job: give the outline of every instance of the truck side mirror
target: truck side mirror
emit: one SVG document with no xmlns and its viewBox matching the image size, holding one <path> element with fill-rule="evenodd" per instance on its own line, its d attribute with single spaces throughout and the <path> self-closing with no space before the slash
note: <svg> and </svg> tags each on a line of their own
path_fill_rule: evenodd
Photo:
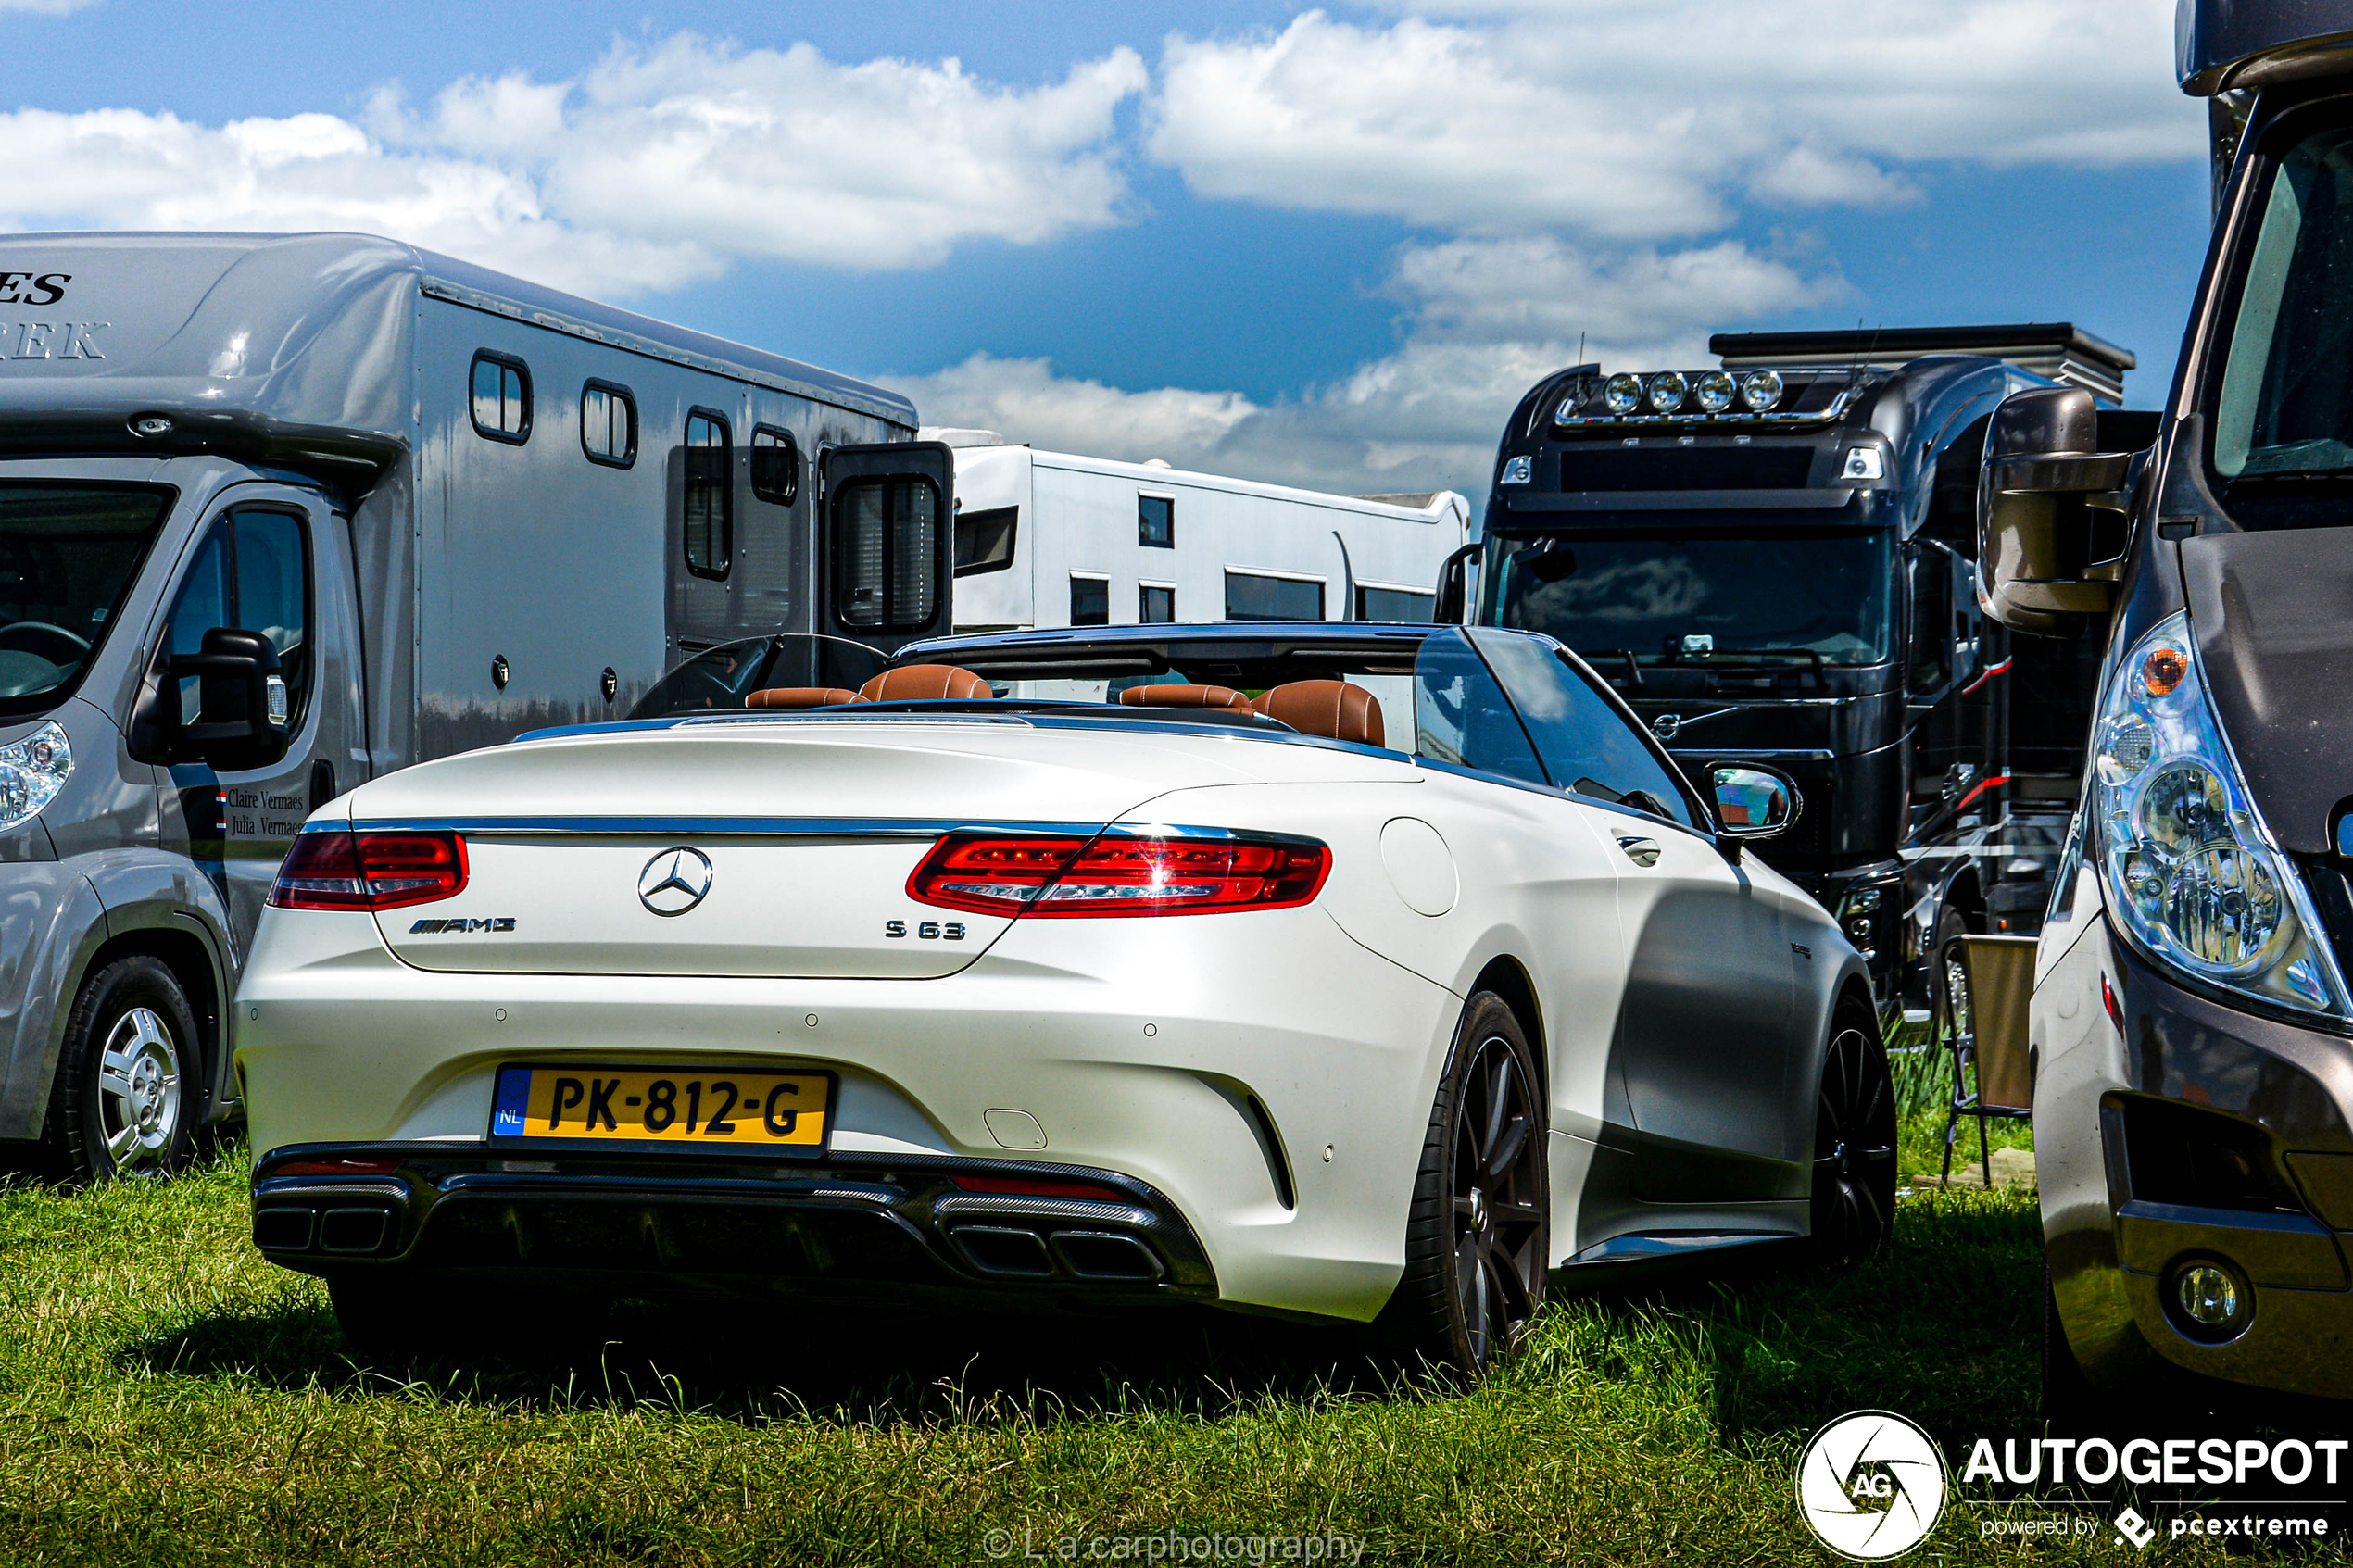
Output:
<svg viewBox="0 0 2353 1568">
<path fill-rule="evenodd" d="M 263 633 L 240 628 L 215 627 L 203 633 L 198 653 L 173 656 L 167 664 L 172 683 L 192 675 L 199 681 L 199 707 L 195 721 L 178 725 L 169 743 L 172 760 L 199 760 L 224 773 L 247 771 L 277 763 L 288 750 L 288 702 L 280 658 L 273 644 Z"/>
<path fill-rule="evenodd" d="M 1978 499 L 1980 602 L 1986 614 L 2010 629 L 2033 633 L 2063 632 L 2074 616 L 2106 614 L 2113 603 L 2122 568 L 2124 495 L 2130 455 L 2095 453 L 2097 421 L 2093 395 L 2080 388 L 2053 386 L 2012 393 L 1991 417 L 1980 474 Z"/>
</svg>

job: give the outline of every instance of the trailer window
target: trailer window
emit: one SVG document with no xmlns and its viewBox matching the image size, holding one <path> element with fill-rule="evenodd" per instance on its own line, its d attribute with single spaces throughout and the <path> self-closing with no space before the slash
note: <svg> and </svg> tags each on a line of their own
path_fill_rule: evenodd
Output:
<svg viewBox="0 0 2353 1568">
<path fill-rule="evenodd" d="M 1230 570 L 1226 572 L 1226 619 L 1238 621 L 1318 621 L 1324 619 L 1324 584 L 1319 581 L 1285 578 Z"/>
<path fill-rule="evenodd" d="M 732 560 L 731 434 L 724 417 L 710 410 L 698 408 L 689 411 L 685 432 L 684 520 L 685 556 L 689 571 L 698 576 L 722 580 L 728 575 Z"/>
<path fill-rule="evenodd" d="M 1140 584 L 1139 592 L 1139 622 L 1145 624 L 1175 622 L 1175 588 L 1168 585 Z"/>
<path fill-rule="evenodd" d="M 1070 624 L 1075 626 L 1109 624 L 1109 604 L 1108 579 L 1074 575 L 1070 581 Z"/>
<path fill-rule="evenodd" d="M 519 445 L 528 440 L 531 422 L 531 386 L 528 369 L 521 359 L 484 349 L 475 355 L 471 369 L 471 415 L 477 433 L 490 439 Z"/>
<path fill-rule="evenodd" d="M 71 694 L 108 636 L 172 501 L 173 492 L 160 487 L 33 482 L 0 483 L 0 718 L 19 718 L 47 710 Z"/>
<path fill-rule="evenodd" d="M 751 487 L 756 497 L 775 505 L 789 507 L 796 503 L 800 479 L 800 459 L 796 439 L 789 432 L 766 424 L 756 426 L 751 435 L 750 466 Z"/>
<path fill-rule="evenodd" d="M 1006 507 L 958 513 L 955 523 L 955 575 L 959 577 L 1009 569 L 1013 565 L 1015 546 L 1018 507 Z"/>
<path fill-rule="evenodd" d="M 1144 546 L 1173 548 L 1173 497 L 1139 495 L 1138 503 L 1139 520 L 1139 544 Z"/>
<path fill-rule="evenodd" d="M 1428 591 L 1364 585 L 1356 587 L 1355 619 L 1359 621 L 1396 622 L 1427 623 L 1433 620 L 1435 593 Z"/>
<path fill-rule="evenodd" d="M 625 469 L 634 465 L 637 446 L 636 408 L 630 390 L 612 383 L 591 380 L 585 384 L 581 399 L 581 436 L 584 452 L 593 463 Z"/>
<path fill-rule="evenodd" d="M 896 477 L 857 481 L 842 485 L 833 503 L 836 615 L 844 625 L 861 630 L 910 631 L 926 627 L 935 618 L 937 585 L 939 499 L 937 488 L 926 479 Z"/>
</svg>

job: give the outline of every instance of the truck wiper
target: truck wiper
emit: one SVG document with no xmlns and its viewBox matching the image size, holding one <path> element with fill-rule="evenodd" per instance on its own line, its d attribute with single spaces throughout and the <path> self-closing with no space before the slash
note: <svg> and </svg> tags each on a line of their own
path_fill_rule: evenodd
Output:
<svg viewBox="0 0 2353 1568">
<path fill-rule="evenodd" d="M 1818 678 L 1823 673 L 1826 664 L 1820 651 L 1809 648 L 1726 649 L 1718 647 L 1704 655 L 1687 659 L 1675 655 L 1667 656 L 1665 660 L 1681 667 L 1706 668 L 1722 665 L 1773 660 L 1807 662 Z"/>
<path fill-rule="evenodd" d="M 1579 654 L 1590 663 L 1606 658 L 1622 659 L 1626 667 L 1628 684 L 1630 688 L 1639 689 L 1644 684 L 1639 659 L 1630 648 L 1578 650 Z"/>
</svg>

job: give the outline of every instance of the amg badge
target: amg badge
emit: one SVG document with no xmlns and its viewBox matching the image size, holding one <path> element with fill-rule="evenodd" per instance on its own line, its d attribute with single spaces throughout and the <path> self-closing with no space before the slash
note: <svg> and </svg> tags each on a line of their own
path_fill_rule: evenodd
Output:
<svg viewBox="0 0 2353 1568">
<path fill-rule="evenodd" d="M 409 929 L 409 935 L 483 933 L 512 933 L 517 922 L 511 916 L 482 919 L 421 919 L 413 922 Z"/>
</svg>

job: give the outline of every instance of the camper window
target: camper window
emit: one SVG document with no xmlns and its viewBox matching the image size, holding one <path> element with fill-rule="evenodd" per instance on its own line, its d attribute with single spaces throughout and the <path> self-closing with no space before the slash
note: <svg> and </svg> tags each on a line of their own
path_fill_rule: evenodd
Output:
<svg viewBox="0 0 2353 1568">
<path fill-rule="evenodd" d="M 797 499 L 800 474 L 800 461 L 796 439 L 789 432 L 765 424 L 755 427 L 751 438 L 751 487 L 756 497 L 778 506 L 791 507 Z"/>
<path fill-rule="evenodd" d="M 1103 625 L 1109 623 L 1109 603 L 1108 582 L 1106 578 L 1074 574 L 1071 579 L 1070 606 L 1070 622 L 1073 626 Z"/>
<path fill-rule="evenodd" d="M 593 379 L 584 385 L 581 399 L 581 436 L 584 453 L 594 463 L 625 469 L 633 465 L 636 455 L 636 412 L 632 394 L 625 386 Z"/>
<path fill-rule="evenodd" d="M 1432 591 L 1360 584 L 1356 588 L 1354 619 L 1367 621 L 1428 623 L 1433 619 L 1435 595 Z"/>
<path fill-rule="evenodd" d="M 937 525 L 938 491 L 930 481 L 913 476 L 848 483 L 833 493 L 836 613 L 844 626 L 862 631 L 914 631 L 929 625 L 937 610 Z"/>
<path fill-rule="evenodd" d="M 1175 589 L 1173 585 L 1143 583 L 1139 586 L 1139 622 L 1146 624 L 1175 622 Z"/>
<path fill-rule="evenodd" d="M 685 554 L 688 570 L 697 576 L 724 580 L 731 568 L 733 538 L 730 475 L 730 429 L 724 416 L 705 408 L 690 409 L 685 429 Z"/>
<path fill-rule="evenodd" d="M 531 421 L 531 391 L 528 369 L 521 359 L 484 349 L 475 355 L 471 369 L 471 408 L 473 425 L 479 433 L 490 439 L 520 445 L 528 440 Z"/>
<path fill-rule="evenodd" d="M 1288 578 L 1228 570 L 1226 573 L 1226 620 L 1242 621 L 1319 621 L 1325 618 L 1323 582 Z"/>
<path fill-rule="evenodd" d="M 1173 548 L 1173 497 L 1139 495 L 1138 504 L 1139 546 Z"/>
<path fill-rule="evenodd" d="M 1018 507 L 1003 507 L 958 513 L 955 521 L 956 552 L 954 575 L 958 577 L 1005 570 L 1012 566 L 1014 553 Z"/>
</svg>

